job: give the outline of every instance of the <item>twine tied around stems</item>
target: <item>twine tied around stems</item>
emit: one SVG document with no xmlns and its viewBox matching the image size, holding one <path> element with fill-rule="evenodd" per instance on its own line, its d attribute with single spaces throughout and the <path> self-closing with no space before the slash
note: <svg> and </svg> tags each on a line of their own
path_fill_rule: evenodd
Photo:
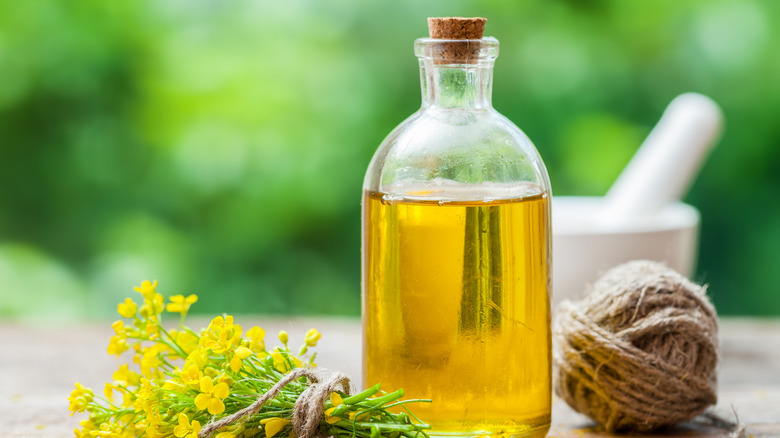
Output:
<svg viewBox="0 0 780 438">
<path fill-rule="evenodd" d="M 284 386 L 301 377 L 306 377 L 311 383 L 309 387 L 303 391 L 295 403 L 292 421 L 292 428 L 297 438 L 320 438 L 326 436 L 317 428 L 324 411 L 324 404 L 330 394 L 340 387 L 346 394 L 350 395 L 350 378 L 344 374 L 321 368 L 298 368 L 287 374 L 265 393 L 249 406 L 217 421 L 208 423 L 203 427 L 198 435 L 199 438 L 207 438 L 221 428 L 232 424 L 259 411 L 263 405 L 275 397 Z"/>
</svg>

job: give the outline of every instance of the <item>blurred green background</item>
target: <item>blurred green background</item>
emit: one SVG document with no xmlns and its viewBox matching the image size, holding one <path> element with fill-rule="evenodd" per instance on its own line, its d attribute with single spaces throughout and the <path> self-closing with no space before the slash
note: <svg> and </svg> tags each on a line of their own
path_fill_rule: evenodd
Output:
<svg viewBox="0 0 780 438">
<path fill-rule="evenodd" d="M 28 0 L 0 2 L 0 317 L 59 320 L 106 317 L 144 279 L 159 279 L 161 293 L 199 293 L 201 301 L 192 311 L 210 313 L 360 314 L 360 197 L 363 174 L 376 147 L 394 126 L 419 107 L 419 78 L 412 40 L 427 34 L 426 16 L 477 15 L 488 17 L 487 33 L 501 40 L 501 54 L 495 67 L 494 106 L 531 136 L 547 163 L 556 195 L 603 195 L 674 96 L 687 91 L 704 92 L 723 106 L 728 126 L 686 200 L 702 211 L 701 252 L 696 280 L 705 281 L 721 314 L 780 314 L 780 2 L 769 0 L 626 1 L 622 0 L 519 1 L 403 0 L 390 2 L 324 1 L 133 0 L 121 2 Z"/>
</svg>

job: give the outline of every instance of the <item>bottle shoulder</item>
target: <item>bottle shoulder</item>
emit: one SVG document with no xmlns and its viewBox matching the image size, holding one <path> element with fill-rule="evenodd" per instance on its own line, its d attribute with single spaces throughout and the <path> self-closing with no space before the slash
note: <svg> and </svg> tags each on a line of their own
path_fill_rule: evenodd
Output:
<svg viewBox="0 0 780 438">
<path fill-rule="evenodd" d="M 388 187 L 399 187 L 408 183 L 418 186 L 426 181 L 451 181 L 456 184 L 482 184 L 528 182 L 538 185 L 543 192 L 549 192 L 549 179 L 542 160 L 530 139 L 511 121 L 492 108 L 478 110 L 458 108 L 423 108 L 406 119 L 387 136 L 374 155 L 364 181 L 364 189 L 380 191 Z"/>
</svg>

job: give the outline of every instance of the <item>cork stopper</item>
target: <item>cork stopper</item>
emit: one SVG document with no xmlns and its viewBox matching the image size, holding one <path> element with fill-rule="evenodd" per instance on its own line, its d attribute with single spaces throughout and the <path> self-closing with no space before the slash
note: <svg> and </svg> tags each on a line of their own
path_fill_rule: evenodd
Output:
<svg viewBox="0 0 780 438">
<path fill-rule="evenodd" d="M 484 29 L 487 19 L 479 17 L 428 17 L 429 38 L 447 40 L 463 40 L 442 42 L 440 46 L 435 49 L 435 63 L 474 63 L 479 55 L 480 41 L 483 37 Z"/>
<path fill-rule="evenodd" d="M 474 40 L 482 39 L 485 25 L 487 19 L 479 17 L 468 18 L 464 17 L 431 17 L 427 18 L 430 38 L 439 39 L 465 39 Z"/>
</svg>

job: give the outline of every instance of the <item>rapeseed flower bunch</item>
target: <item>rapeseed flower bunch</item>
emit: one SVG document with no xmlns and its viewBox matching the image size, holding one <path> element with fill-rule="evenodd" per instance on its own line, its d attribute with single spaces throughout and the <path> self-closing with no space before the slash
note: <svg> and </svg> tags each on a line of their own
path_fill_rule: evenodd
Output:
<svg viewBox="0 0 780 438">
<path fill-rule="evenodd" d="M 202 438 L 211 434 L 201 430 L 207 425 L 246 408 L 294 369 L 314 366 L 315 355 L 306 356 L 310 347 L 315 347 L 322 335 L 315 329 L 309 330 L 297 355 L 290 352 L 287 332 L 280 332 L 278 337 L 283 346 L 266 350 L 263 328 L 253 327 L 245 332 L 229 314 L 213 318 L 207 327 L 197 332 L 183 324 L 190 307 L 198 300 L 196 295 L 170 297 L 168 304 L 156 290 L 157 282 L 145 281 L 134 290 L 141 294 L 141 302 L 128 298 L 118 305 L 117 311 L 123 318 L 111 324 L 115 334 L 110 339 L 107 352 L 115 356 L 130 355 L 131 361 L 120 365 L 100 395 L 77 382 L 69 398 L 69 408 L 72 413 L 85 412 L 90 415 L 74 432 L 76 437 L 124 438 L 137 437 Z M 334 392 L 324 404 L 318 429 L 327 436 L 373 438 L 427 437 L 424 430 L 429 428 L 406 409 L 405 404 L 416 400 L 400 401 L 403 390 L 377 396 L 381 388 L 377 385 L 355 395 Z M 231 423 L 214 432 L 217 438 L 262 437 L 294 437 L 291 424 L 295 402 L 309 384 L 305 377 L 292 381 L 256 412 Z M 178 328 L 168 330 L 161 324 L 164 312 L 181 315 Z"/>
</svg>

